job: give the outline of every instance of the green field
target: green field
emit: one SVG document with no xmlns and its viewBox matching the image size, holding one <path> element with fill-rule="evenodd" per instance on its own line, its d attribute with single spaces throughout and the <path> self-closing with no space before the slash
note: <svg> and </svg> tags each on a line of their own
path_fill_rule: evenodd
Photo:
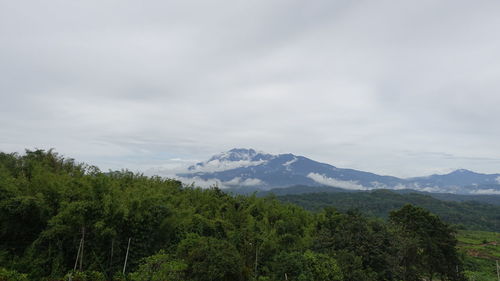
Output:
<svg viewBox="0 0 500 281">
<path fill-rule="evenodd" d="M 457 238 L 459 242 L 459 247 L 461 252 L 464 256 L 466 273 L 469 279 L 469 280 L 484 281 L 493 281 L 497 280 L 496 264 L 496 260 L 500 260 L 500 233 L 480 231 L 468 231 L 464 230 L 459 232 Z"/>
</svg>

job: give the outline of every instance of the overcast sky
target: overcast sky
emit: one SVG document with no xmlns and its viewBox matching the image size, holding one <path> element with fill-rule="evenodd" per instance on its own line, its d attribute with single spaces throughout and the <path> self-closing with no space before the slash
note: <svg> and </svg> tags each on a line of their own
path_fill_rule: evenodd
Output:
<svg viewBox="0 0 500 281">
<path fill-rule="evenodd" d="M 98 166 L 104 170 L 126 168 L 141 170 L 154 166 L 179 166 L 236 147 L 247 147 L 271 153 L 293 153 L 338 166 L 406 177 L 465 168 L 487 173 L 500 172 L 500 1 L 423 0 L 419 1 L 284 1 L 189 1 L 116 1 L 20 0 L 0 2 L 0 152 L 22 151 L 26 148 L 54 148 L 63 155 Z"/>
</svg>

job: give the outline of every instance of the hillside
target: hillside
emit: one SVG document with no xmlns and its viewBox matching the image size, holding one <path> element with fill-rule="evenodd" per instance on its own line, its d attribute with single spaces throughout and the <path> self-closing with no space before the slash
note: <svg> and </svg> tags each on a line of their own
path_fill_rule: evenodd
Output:
<svg viewBox="0 0 500 281">
<path fill-rule="evenodd" d="M 273 194 L 277 196 L 292 195 L 315 193 L 328 193 L 349 192 L 353 193 L 360 192 L 370 192 L 372 191 L 350 190 L 328 186 L 313 186 L 295 185 L 290 187 L 276 188 L 269 190 L 262 190 L 258 188 L 246 187 L 233 187 L 224 189 L 224 191 L 231 194 L 246 195 L 251 195 L 255 193 L 258 196 L 265 196 Z M 390 191 L 399 194 L 410 194 L 415 193 L 429 196 L 443 201 L 464 202 L 474 202 L 483 203 L 500 206 L 500 195 L 470 195 L 446 193 L 437 193 L 425 192 L 409 189 L 404 189 L 400 190 L 392 190 Z"/>
<path fill-rule="evenodd" d="M 317 211 L 327 207 L 334 207 L 342 211 L 346 211 L 350 209 L 358 209 L 363 213 L 368 215 L 385 218 L 390 211 L 400 208 L 406 204 L 411 204 L 422 207 L 438 215 L 445 221 L 452 224 L 456 224 L 470 229 L 496 231 L 500 233 L 500 206 L 493 205 L 471 201 L 461 202 L 442 201 L 427 195 L 415 193 L 403 194 L 399 194 L 395 192 L 386 190 L 376 190 L 369 192 L 348 192 L 326 193 L 319 193 L 288 195 L 278 196 L 277 198 L 283 202 L 296 204 L 310 210 Z"/>
<path fill-rule="evenodd" d="M 465 273 L 468 278 L 478 281 L 485 281 L 494 280 L 497 278 L 496 265 L 496 261 L 500 259 L 500 233 L 487 232 L 481 231 L 460 231 L 457 237 L 459 242 L 458 246 L 460 251 L 465 257 L 465 265 L 468 269 Z"/>
</svg>

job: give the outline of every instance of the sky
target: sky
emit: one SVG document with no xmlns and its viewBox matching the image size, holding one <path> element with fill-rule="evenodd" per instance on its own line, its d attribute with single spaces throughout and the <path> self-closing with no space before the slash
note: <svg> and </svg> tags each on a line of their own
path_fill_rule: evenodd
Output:
<svg viewBox="0 0 500 281">
<path fill-rule="evenodd" d="M 500 2 L 451 0 L 393 1 L 298 1 L 294 0 L 214 1 L 113 1 L 22 0 L 0 2 L 0 151 L 7 152 L 53 148 L 62 155 L 106 169 L 128 169 L 142 171 L 158 166 L 175 169 L 236 147 L 252 148 L 270 153 L 292 153 L 337 166 L 403 177 L 420 176 L 463 168 L 485 173 L 500 173 L 500 35 Z"/>
</svg>

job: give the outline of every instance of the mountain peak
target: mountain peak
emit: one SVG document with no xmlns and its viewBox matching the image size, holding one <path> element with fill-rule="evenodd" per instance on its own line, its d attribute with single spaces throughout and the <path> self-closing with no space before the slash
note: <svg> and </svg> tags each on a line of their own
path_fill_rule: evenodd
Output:
<svg viewBox="0 0 500 281">
<path fill-rule="evenodd" d="M 231 149 L 227 152 L 236 153 L 256 153 L 256 151 L 254 149 L 250 148 L 235 148 Z"/>
<path fill-rule="evenodd" d="M 451 175 L 456 175 L 473 174 L 477 174 L 477 173 L 470 170 L 464 169 L 458 169 L 453 171 L 452 172 L 448 174 Z"/>
<path fill-rule="evenodd" d="M 253 161 L 264 160 L 260 158 L 269 158 L 270 154 L 267 154 L 262 152 L 258 152 L 255 150 L 251 148 L 234 148 L 230 150 L 229 151 L 220 153 L 216 155 L 215 155 L 208 160 L 208 162 L 216 160 L 223 161 Z"/>
<path fill-rule="evenodd" d="M 430 192 L 446 192 L 470 194 L 476 193 L 487 194 L 500 192 L 500 174 L 483 174 L 464 169 L 459 169 L 447 174 L 437 174 L 425 177 L 420 177 L 405 179 L 349 169 L 340 168 L 289 153 L 276 155 L 264 153 L 251 148 L 234 148 L 215 155 L 205 162 L 201 162 L 189 167 L 186 173 L 177 174 L 179 177 L 193 179 L 193 178 L 208 181 L 216 180 L 224 186 L 256 186 L 260 188 L 270 188 L 283 187 L 300 184 L 300 185 L 315 186 L 322 185 L 355 190 L 365 190 L 385 188 L 390 189 L 412 189 Z"/>
<path fill-rule="evenodd" d="M 214 172 L 221 171 L 243 167 L 255 166 L 264 163 L 269 160 L 274 158 L 275 156 L 261 152 L 259 152 L 251 148 L 234 148 L 228 151 L 222 152 L 213 156 L 206 162 L 201 162 L 189 167 L 188 170 L 191 172 Z"/>
</svg>

